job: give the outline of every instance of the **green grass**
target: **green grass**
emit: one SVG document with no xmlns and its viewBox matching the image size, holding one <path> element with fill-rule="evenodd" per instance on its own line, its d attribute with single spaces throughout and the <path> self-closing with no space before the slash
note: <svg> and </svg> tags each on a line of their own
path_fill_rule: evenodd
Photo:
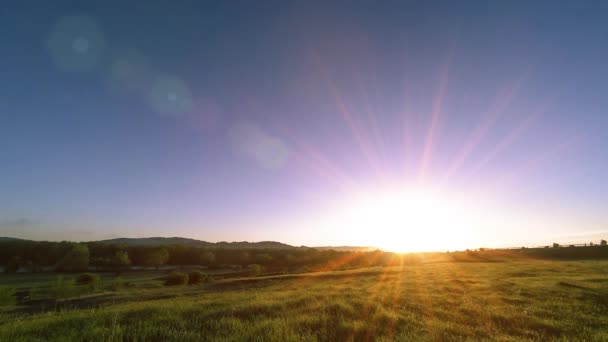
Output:
<svg viewBox="0 0 608 342">
<path fill-rule="evenodd" d="M 15 303 L 15 289 L 10 287 L 0 287 L 0 305 L 11 305 Z"/>
<path fill-rule="evenodd" d="M 20 341 L 75 340 L 137 341 L 152 340 L 183 341 L 357 341 L 364 340 L 467 341 L 492 340 L 515 341 L 523 340 L 608 341 L 608 261 L 512 261 L 501 262 L 432 263 L 397 267 L 223 280 L 203 285 L 163 287 L 158 274 L 122 274 L 123 278 L 135 285 L 120 291 L 101 290 L 83 297 L 64 300 L 59 308 L 33 308 L 34 304 L 6 307 L 0 317 L 0 340 Z M 52 276 L 39 275 L 25 283 L 30 289 L 52 283 Z M 13 277 L 0 278 L 0 286 L 18 286 Z M 111 275 L 102 275 L 102 283 L 111 286 Z"/>
</svg>

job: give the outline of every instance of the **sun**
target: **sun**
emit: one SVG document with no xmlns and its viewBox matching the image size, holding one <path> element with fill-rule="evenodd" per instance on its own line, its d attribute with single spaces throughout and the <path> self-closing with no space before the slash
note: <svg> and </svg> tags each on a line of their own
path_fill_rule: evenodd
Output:
<svg viewBox="0 0 608 342">
<path fill-rule="evenodd" d="M 396 252 L 442 251 L 468 248 L 477 227 L 476 216 L 466 202 L 448 194 L 427 190 L 390 190 L 382 191 L 360 192 L 353 196 L 339 212 L 337 220 L 345 227 L 344 232 L 359 243 L 375 246 L 385 250 Z"/>
</svg>

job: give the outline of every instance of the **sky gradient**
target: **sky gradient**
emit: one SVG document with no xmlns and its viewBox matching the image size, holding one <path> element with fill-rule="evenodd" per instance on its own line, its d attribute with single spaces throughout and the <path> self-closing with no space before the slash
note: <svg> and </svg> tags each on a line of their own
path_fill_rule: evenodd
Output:
<svg viewBox="0 0 608 342">
<path fill-rule="evenodd" d="M 507 2 L 395 1 L 304 2 L 268 1 L 146 2 L 145 6 L 111 1 L 90 5 L 25 3 L 5 6 L 0 15 L 0 236 L 58 240 L 91 240 L 117 237 L 182 236 L 211 241 L 274 240 L 297 245 L 381 245 L 388 241 L 415 250 L 549 243 L 557 239 L 587 238 L 608 231 L 607 132 L 608 26 L 605 22 L 606 2 L 511 1 Z M 405 198 L 393 193 L 407 193 L 410 209 L 432 195 L 415 222 L 387 222 L 375 215 L 392 217 L 383 204 L 390 198 L 391 205 Z M 443 218 L 431 228 L 419 227 L 430 217 Z M 438 245 L 428 242 L 439 234 L 444 237 Z M 459 237 L 464 242 L 451 246 L 449 241 Z"/>
</svg>

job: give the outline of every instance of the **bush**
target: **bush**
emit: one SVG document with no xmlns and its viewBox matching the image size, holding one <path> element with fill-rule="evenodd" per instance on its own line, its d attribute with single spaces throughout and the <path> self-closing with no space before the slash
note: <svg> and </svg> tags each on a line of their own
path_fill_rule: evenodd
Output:
<svg viewBox="0 0 608 342">
<path fill-rule="evenodd" d="M 82 285 L 86 285 L 97 284 L 99 281 L 99 275 L 92 273 L 86 273 L 79 275 L 76 279 L 76 283 Z"/>
<path fill-rule="evenodd" d="M 96 290 L 99 286 L 100 282 L 100 276 L 96 274 L 92 273 L 86 273 L 79 275 L 76 279 L 76 283 L 80 285 L 85 285 L 87 289 L 92 291 Z"/>
<path fill-rule="evenodd" d="M 207 275 L 203 272 L 197 270 L 193 270 L 195 271 L 190 272 L 189 277 L 189 284 L 197 284 L 207 282 Z"/>
<path fill-rule="evenodd" d="M 15 290 L 14 288 L 4 287 L 0 287 L 0 305 L 13 305 L 15 302 Z"/>
<path fill-rule="evenodd" d="M 185 285 L 188 284 L 189 279 L 189 275 L 185 273 L 177 272 L 174 271 L 169 274 L 165 277 L 165 286 L 181 285 Z"/>
<path fill-rule="evenodd" d="M 49 291 L 52 296 L 57 299 L 60 298 L 67 298 L 76 295 L 77 291 L 74 285 L 74 279 L 64 279 L 63 276 L 57 276 L 56 280 L 51 287 L 50 291 Z"/>
<path fill-rule="evenodd" d="M 122 289 L 130 285 L 127 281 L 125 281 L 121 276 L 117 276 L 113 278 L 112 283 L 110 286 L 110 287 L 113 291 L 117 291 Z"/>
</svg>

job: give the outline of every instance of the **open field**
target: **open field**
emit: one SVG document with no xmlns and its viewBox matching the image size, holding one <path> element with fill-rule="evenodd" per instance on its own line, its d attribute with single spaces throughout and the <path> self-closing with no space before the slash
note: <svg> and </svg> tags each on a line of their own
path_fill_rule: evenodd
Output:
<svg viewBox="0 0 608 342">
<path fill-rule="evenodd" d="M 4 307 L 0 322 L 0 340 L 20 341 L 39 340 L 161 340 L 184 341 L 213 340 L 307 341 L 326 340 L 342 341 L 355 340 L 523 340 L 608 341 L 608 261 L 549 261 L 532 260 L 497 262 L 446 262 L 390 267 L 378 267 L 355 270 L 220 280 L 202 285 L 163 287 L 157 272 L 123 274 L 132 285 L 120 291 L 103 290 L 59 301 L 54 305 L 40 306 L 46 288 L 53 280 L 51 275 L 23 275 L 1 276 L 0 283 L 13 286 L 17 282 L 40 296 L 27 304 Z M 101 278 L 105 285 L 110 283 L 110 274 Z"/>
</svg>

